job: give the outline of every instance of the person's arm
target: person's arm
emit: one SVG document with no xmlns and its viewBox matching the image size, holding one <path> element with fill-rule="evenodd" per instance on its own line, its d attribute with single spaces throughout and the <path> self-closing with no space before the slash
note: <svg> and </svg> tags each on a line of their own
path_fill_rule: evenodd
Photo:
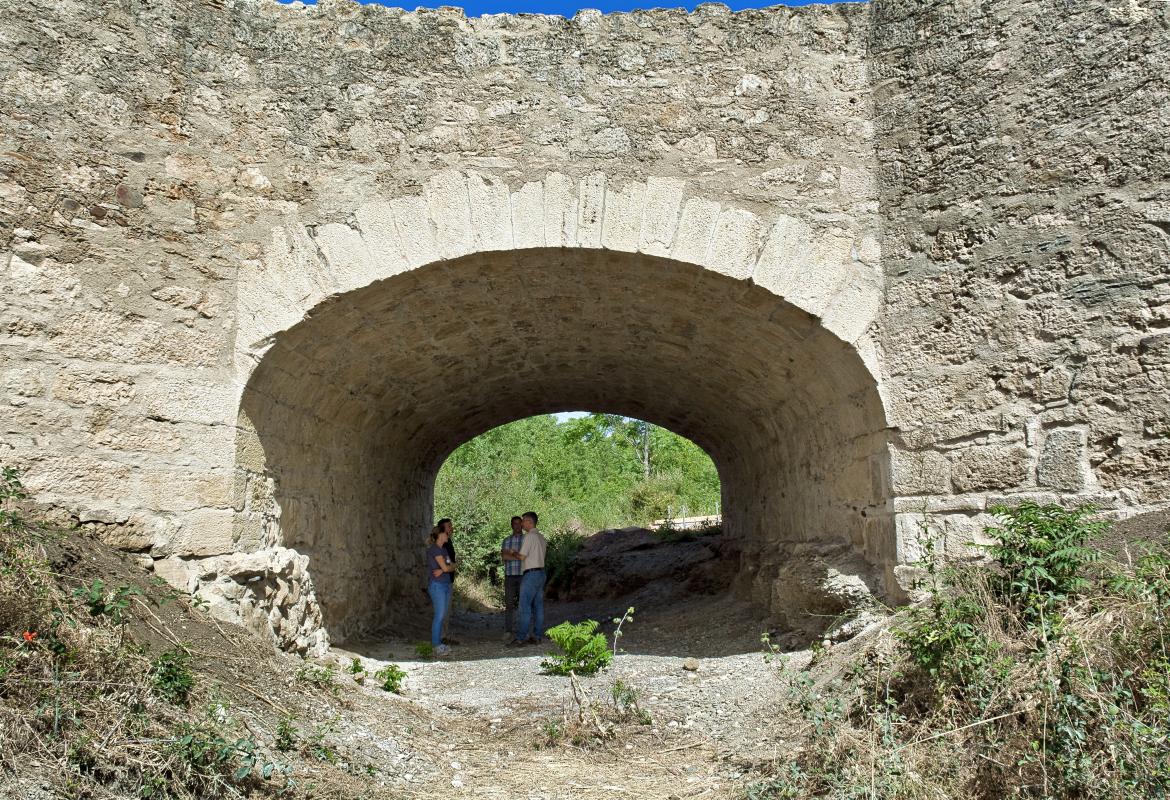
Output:
<svg viewBox="0 0 1170 800">
<path fill-rule="evenodd" d="M 520 552 L 512 548 L 502 547 L 501 550 L 501 556 L 504 561 L 511 561 L 520 560 Z"/>
<path fill-rule="evenodd" d="M 523 561 L 531 554 L 531 546 L 530 548 L 531 539 L 526 535 L 522 542 L 521 548 L 517 553 L 518 558 L 516 559 Z"/>
<path fill-rule="evenodd" d="M 454 572 L 456 568 L 454 564 L 447 558 L 446 553 L 442 555 L 434 555 L 435 561 L 438 565 L 440 572 Z"/>
</svg>

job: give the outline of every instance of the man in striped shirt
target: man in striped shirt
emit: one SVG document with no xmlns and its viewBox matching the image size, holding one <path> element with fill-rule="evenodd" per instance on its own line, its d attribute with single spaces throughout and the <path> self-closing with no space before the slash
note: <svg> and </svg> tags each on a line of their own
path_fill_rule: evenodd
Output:
<svg viewBox="0 0 1170 800">
<path fill-rule="evenodd" d="M 511 520 L 512 533 L 501 543 L 501 557 L 504 563 L 505 624 L 508 642 L 516 637 L 517 619 L 522 571 L 522 563 L 520 552 L 523 540 L 522 519 L 518 516 L 513 516 Z"/>
</svg>

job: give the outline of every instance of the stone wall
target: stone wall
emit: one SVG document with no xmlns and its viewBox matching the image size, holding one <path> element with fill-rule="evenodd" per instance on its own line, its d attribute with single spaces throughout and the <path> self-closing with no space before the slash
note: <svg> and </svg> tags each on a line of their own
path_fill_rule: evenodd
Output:
<svg viewBox="0 0 1170 800">
<path fill-rule="evenodd" d="M 919 510 L 930 509 L 958 547 L 979 529 L 986 506 L 1000 496 L 1096 500 L 1121 512 L 1169 503 L 1166 370 L 1167 274 L 1165 111 L 1165 9 L 1077 2 L 1064 12 L 1021 0 L 939 5 L 901 2 L 730 13 L 724 9 L 468 19 L 448 10 L 411 13 L 341 2 L 304 7 L 181 0 L 148 4 L 21 3 L 0 21 L 0 239 L 5 245 L 0 283 L 0 460 L 21 466 L 37 499 L 148 560 L 165 579 L 213 599 L 216 613 L 272 631 L 280 645 L 303 649 L 389 621 L 418 599 L 415 554 L 429 518 L 434 471 L 461 440 L 523 414 L 586 406 L 651 418 L 697 440 L 720 465 L 729 532 L 744 539 L 741 587 L 782 615 L 809 600 L 809 586 L 790 586 L 794 559 L 865 580 L 875 592 L 898 595 L 895 571 L 918 554 Z"/>
<path fill-rule="evenodd" d="M 1167 8 L 1162 4 L 1021 2 L 935 4 L 884 0 L 873 7 L 871 59 L 883 224 L 885 394 L 893 435 L 895 505 L 902 514 L 903 561 L 913 557 L 922 507 L 938 513 L 934 524 L 956 544 L 969 540 L 987 521 L 987 507 L 1020 499 L 1069 503 L 1090 502 L 1125 513 L 1170 502 L 1170 253 L 1170 154 L 1164 141 L 1170 118 L 1166 52 L 1170 51 Z"/>
</svg>

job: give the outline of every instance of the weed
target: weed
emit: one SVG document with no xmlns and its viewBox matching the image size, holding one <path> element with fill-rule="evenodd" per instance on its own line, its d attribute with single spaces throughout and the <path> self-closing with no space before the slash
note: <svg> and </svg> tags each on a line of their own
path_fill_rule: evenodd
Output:
<svg viewBox="0 0 1170 800">
<path fill-rule="evenodd" d="M 295 676 L 298 681 L 335 694 L 340 693 L 336 678 L 336 674 L 331 666 L 325 666 L 309 663 L 305 663 L 296 670 Z"/>
<path fill-rule="evenodd" d="M 763 653 L 763 659 L 766 664 L 770 664 L 774 661 L 778 661 L 782 670 L 786 665 L 786 660 L 780 647 L 772 642 L 770 633 L 765 632 L 760 635 L 760 640 Z"/>
<path fill-rule="evenodd" d="M 421 641 L 414 644 L 414 651 L 419 658 L 428 659 L 433 658 L 434 652 L 434 646 L 429 642 Z"/>
<path fill-rule="evenodd" d="M 560 743 L 565 738 L 565 731 L 563 725 L 554 721 L 546 721 L 542 727 L 542 741 L 538 742 L 538 746 L 553 747 Z"/>
<path fill-rule="evenodd" d="M 194 675 L 190 665 L 190 655 L 180 649 L 172 649 L 163 652 L 151 662 L 150 673 L 154 692 L 177 706 L 185 706 L 195 685 Z"/>
<path fill-rule="evenodd" d="M 181 725 L 172 747 L 173 752 L 200 776 L 213 779 L 218 776 L 230 774 L 233 780 L 241 781 L 253 774 L 263 779 L 267 779 L 277 772 L 288 774 L 291 768 L 267 759 L 255 741 L 248 737 L 226 738 L 216 724 L 209 722 Z"/>
<path fill-rule="evenodd" d="M 652 719 L 649 713 L 639 705 L 641 691 L 619 679 L 611 685 L 610 694 L 614 712 L 617 718 L 621 721 L 635 719 L 639 724 L 648 726 L 652 724 Z"/>
<path fill-rule="evenodd" d="M 577 624 L 564 622 L 546 631 L 547 636 L 557 647 L 559 651 L 540 663 L 546 674 L 561 675 L 591 675 L 609 665 L 613 658 L 605 636 L 597 631 L 599 624 L 596 620 L 586 620 Z"/>
<path fill-rule="evenodd" d="M 635 608 L 631 605 L 621 618 L 614 618 L 613 621 L 615 628 L 613 634 L 613 656 L 616 657 L 619 650 L 619 641 L 623 634 L 623 627 L 625 623 L 633 621 Z"/>
<path fill-rule="evenodd" d="M 106 585 L 101 579 L 95 579 L 89 586 L 76 588 L 72 595 L 84 604 L 92 617 L 107 617 L 117 624 L 124 624 L 126 611 L 129 607 L 132 597 L 143 595 L 137 587 L 122 585 L 112 589 L 107 589 Z"/>
<path fill-rule="evenodd" d="M 2 467 L 0 471 L 0 530 L 14 532 L 25 529 L 25 522 L 19 511 L 15 507 L 15 502 L 29 498 L 19 477 L 19 473 L 14 467 Z"/>
<path fill-rule="evenodd" d="M 324 740 L 335 731 L 335 720 L 315 727 L 313 731 L 304 741 L 302 750 L 317 760 L 335 765 L 338 761 L 338 753 Z"/>
<path fill-rule="evenodd" d="M 299 733 L 294 724 L 295 720 L 292 716 L 286 715 L 281 717 L 278 721 L 274 736 L 274 743 L 277 750 L 281 752 L 287 752 L 293 750 L 296 745 Z"/>
<path fill-rule="evenodd" d="M 399 694 L 401 689 L 401 684 L 407 673 L 396 664 L 390 664 L 375 673 L 375 677 L 381 681 L 382 690 L 393 693 Z"/>
</svg>

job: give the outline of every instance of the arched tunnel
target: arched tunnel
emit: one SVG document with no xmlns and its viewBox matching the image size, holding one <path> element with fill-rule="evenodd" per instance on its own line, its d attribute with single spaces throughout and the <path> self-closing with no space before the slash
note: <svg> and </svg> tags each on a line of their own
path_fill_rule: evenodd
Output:
<svg viewBox="0 0 1170 800">
<path fill-rule="evenodd" d="M 778 615 L 804 600 L 785 585 L 784 569 L 791 560 L 823 556 L 845 562 L 879 595 L 894 557 L 893 523 L 888 507 L 885 419 L 875 381 L 853 348 L 822 327 L 818 319 L 759 286 L 666 258 L 594 249 L 543 248 L 482 253 L 431 264 L 329 299 L 273 341 L 245 387 L 240 424 L 255 429 L 274 488 L 273 542 L 306 555 L 324 623 L 334 641 L 390 624 L 420 600 L 421 543 L 431 524 L 433 485 L 438 469 L 454 447 L 493 427 L 532 414 L 583 408 L 636 417 L 665 427 L 694 441 L 710 454 L 721 476 L 725 535 L 741 539 L 738 588 Z"/>
</svg>

